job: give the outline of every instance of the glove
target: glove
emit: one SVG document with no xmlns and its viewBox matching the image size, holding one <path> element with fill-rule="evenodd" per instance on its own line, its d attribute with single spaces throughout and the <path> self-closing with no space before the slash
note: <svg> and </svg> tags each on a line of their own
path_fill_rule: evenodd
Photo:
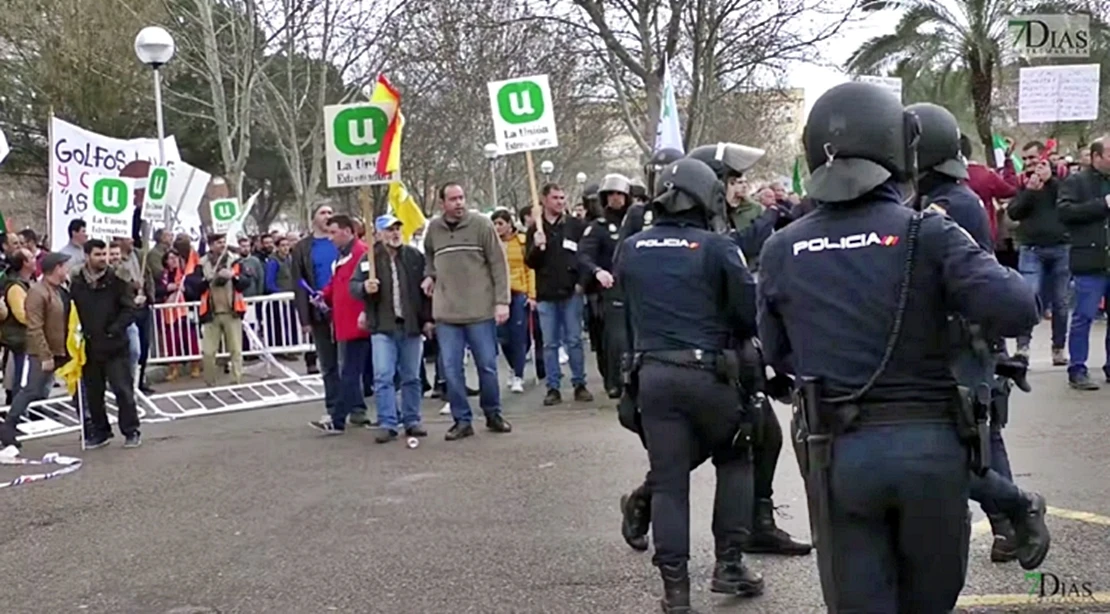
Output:
<svg viewBox="0 0 1110 614">
<path fill-rule="evenodd" d="M 794 379 L 788 375 L 775 372 L 775 376 L 771 378 L 767 381 L 765 386 L 767 396 L 781 403 L 788 404 L 792 402 L 792 396 L 794 388 Z"/>
</svg>

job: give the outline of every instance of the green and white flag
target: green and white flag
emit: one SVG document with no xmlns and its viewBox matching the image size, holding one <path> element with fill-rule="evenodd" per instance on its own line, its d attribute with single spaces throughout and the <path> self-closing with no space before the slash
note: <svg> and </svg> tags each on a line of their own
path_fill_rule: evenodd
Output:
<svg viewBox="0 0 1110 614">
<path fill-rule="evenodd" d="M 675 149 L 684 154 L 684 150 L 674 88 L 668 66 L 665 62 L 661 108 L 654 147 L 654 151 L 659 151 L 663 149 Z"/>
</svg>

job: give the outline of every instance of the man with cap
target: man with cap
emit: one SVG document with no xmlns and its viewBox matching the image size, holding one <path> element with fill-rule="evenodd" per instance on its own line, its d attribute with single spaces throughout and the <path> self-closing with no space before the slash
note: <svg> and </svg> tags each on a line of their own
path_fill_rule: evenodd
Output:
<svg viewBox="0 0 1110 614">
<path fill-rule="evenodd" d="M 391 215 L 382 215 L 375 222 L 377 237 L 373 249 L 357 267 L 349 283 L 351 295 L 364 301 L 364 309 L 359 318 L 361 327 L 370 330 L 374 373 L 374 391 L 378 414 L 379 430 L 375 440 L 379 443 L 386 443 L 397 438 L 402 425 L 407 437 L 427 437 L 420 414 L 422 393 L 420 374 L 423 345 L 422 334 L 432 337 L 431 299 L 420 289 L 425 265 L 424 256 L 416 248 L 403 244 L 402 221 Z M 395 380 L 399 380 L 401 391 L 401 407 L 398 413 Z"/>
<path fill-rule="evenodd" d="M 54 372 L 67 361 L 66 341 L 69 304 L 69 297 L 65 285 L 69 255 L 51 251 L 42 258 L 42 277 L 28 289 L 24 305 L 27 322 L 27 353 L 29 357 L 29 373 L 26 384 L 16 394 L 3 424 L 0 428 L 0 455 L 11 446 L 15 447 L 14 452 L 18 451 L 19 444 L 16 439 L 18 433 L 16 427 L 30 403 L 47 398 L 54 381 Z"/>
<path fill-rule="evenodd" d="M 716 467 L 717 485 L 712 526 L 716 557 L 711 586 L 712 592 L 754 597 L 763 591 L 763 578 L 746 567 L 741 556 L 751 528 L 750 499 L 752 492 L 750 403 L 744 403 L 735 342 L 749 340 L 755 333 L 755 283 L 747 270 L 740 250 L 726 237 L 710 230 L 724 214 L 720 186 L 712 170 L 695 159 L 677 161 L 661 171 L 660 182 L 667 189 L 652 202 L 656 225 L 628 239 L 622 247 L 616 272 L 627 303 L 622 326 L 628 329 L 633 351 L 625 357 L 625 380 L 629 397 L 639 398 L 639 424 L 635 426 L 647 447 L 651 468 L 649 475 L 656 566 L 660 569 L 664 587 L 663 612 L 692 614 L 688 569 L 689 551 L 689 472 L 710 457 Z"/>
<path fill-rule="evenodd" d="M 948 316 L 953 310 L 995 335 L 1014 336 L 1039 319 L 1035 296 L 1017 273 L 1002 266 L 951 219 L 933 212 L 920 213 L 903 204 L 918 197 L 904 184 L 915 180 L 921 124 L 890 92 L 871 84 L 855 82 L 832 87 L 814 105 L 802 135 L 810 177 L 806 192 L 820 204 L 814 212 L 776 232 L 763 246 L 759 288 L 759 335 L 767 362 L 781 372 L 795 374 L 796 392 L 791 438 L 804 477 L 824 599 L 831 612 L 946 612 L 953 609 L 963 585 L 970 529 L 969 470 L 983 471 L 981 430 L 961 402 L 947 347 Z"/>
<path fill-rule="evenodd" d="M 599 198 L 604 208 L 602 216 L 593 221 L 584 232 L 578 248 L 578 258 L 586 279 L 586 292 L 599 295 L 601 305 L 603 333 L 601 343 L 602 354 L 599 358 L 599 370 L 603 376 L 605 388 L 610 398 L 619 398 L 621 393 L 620 372 L 620 360 L 625 348 L 624 305 L 612 274 L 613 260 L 618 244 L 619 231 L 629 204 L 631 184 L 627 177 L 615 173 L 604 176 L 599 188 Z"/>
<path fill-rule="evenodd" d="M 986 339 L 976 333 L 974 325 L 962 318 L 952 317 L 950 330 L 955 358 L 953 368 L 958 384 L 969 392 L 983 390 L 982 399 L 968 395 L 968 403 L 982 403 L 990 424 L 990 470 L 971 476 L 970 498 L 980 504 L 989 519 L 995 539 L 991 551 L 992 562 L 1007 562 L 1017 559 L 1025 569 L 1036 569 L 1044 559 L 1050 546 L 1050 535 L 1045 521 L 1046 503 L 1042 494 L 1024 492 L 1014 484 L 1010 465 L 1001 430 L 1008 421 L 1008 399 L 1014 383 L 1010 378 L 996 375 L 999 360 L 1016 367 L 1018 386 L 1029 387 L 1024 381 L 1026 365 L 1006 357 L 1004 338 Z M 960 150 L 960 132 L 956 118 L 947 109 L 931 103 L 918 103 L 906 108 L 917 117 L 921 127 L 918 185 L 925 197 L 924 204 L 932 210 L 943 212 L 971 235 L 985 251 L 993 252 L 988 215 L 978 196 L 964 182 L 968 178 L 967 164 Z"/>
</svg>

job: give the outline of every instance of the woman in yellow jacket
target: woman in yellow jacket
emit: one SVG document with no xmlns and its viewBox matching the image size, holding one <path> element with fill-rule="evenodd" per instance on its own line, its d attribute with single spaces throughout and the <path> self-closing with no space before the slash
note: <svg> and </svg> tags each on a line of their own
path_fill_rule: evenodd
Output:
<svg viewBox="0 0 1110 614">
<path fill-rule="evenodd" d="M 509 269 L 511 295 L 509 320 L 498 327 L 499 342 L 513 373 L 509 385 L 512 392 L 523 393 L 523 377 L 528 343 L 530 338 L 529 329 L 529 312 L 535 301 L 535 272 L 524 264 L 525 235 L 516 231 L 510 211 L 503 209 L 498 209 L 490 216 L 504 247 Z"/>
</svg>

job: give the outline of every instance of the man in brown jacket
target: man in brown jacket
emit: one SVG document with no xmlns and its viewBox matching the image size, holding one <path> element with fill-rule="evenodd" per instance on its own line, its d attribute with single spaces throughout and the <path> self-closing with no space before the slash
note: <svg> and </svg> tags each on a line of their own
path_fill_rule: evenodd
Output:
<svg viewBox="0 0 1110 614">
<path fill-rule="evenodd" d="M 16 426 L 30 403 L 47 398 L 53 385 L 55 370 L 68 360 L 65 346 L 67 331 L 67 313 L 68 302 L 63 285 L 66 279 L 69 256 L 59 253 L 48 253 L 42 260 L 42 279 L 29 288 L 25 302 L 25 310 L 27 321 L 27 351 L 30 361 L 27 383 L 15 397 L 0 431 L 0 454 L 10 446 L 18 447 Z"/>
<path fill-rule="evenodd" d="M 510 433 L 511 425 L 503 419 L 498 378 L 496 326 L 505 322 L 509 316 L 510 291 L 507 258 L 491 220 L 480 213 L 467 210 L 463 188 L 455 183 L 447 183 L 439 190 L 444 214 L 429 222 L 425 240 L 425 277 L 421 288 L 432 300 L 433 316 L 445 373 L 447 395 L 454 423 L 445 436 L 450 442 L 473 435 L 472 412 L 467 399 L 463 361 L 465 349 L 469 345 L 479 373 L 480 406 L 486 418 L 487 429 L 499 433 Z"/>
</svg>

